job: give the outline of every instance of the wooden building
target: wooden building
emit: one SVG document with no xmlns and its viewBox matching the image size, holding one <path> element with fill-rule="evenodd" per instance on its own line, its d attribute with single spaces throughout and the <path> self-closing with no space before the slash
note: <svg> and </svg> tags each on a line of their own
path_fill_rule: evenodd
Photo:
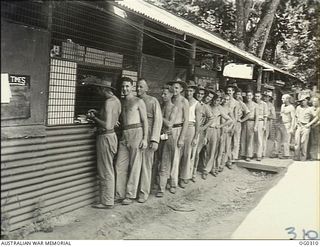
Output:
<svg viewBox="0 0 320 247">
<path fill-rule="evenodd" d="M 116 82 L 122 76 L 129 76 L 135 81 L 141 76 L 149 82 L 151 93 L 158 97 L 162 83 L 179 77 L 180 79 L 194 78 L 198 84 L 206 85 L 211 84 L 217 87 L 226 83 L 226 79 L 223 75 L 223 67 L 230 62 L 249 64 L 254 68 L 253 77 L 250 81 L 253 85 L 257 85 L 256 70 L 263 69 L 271 70 L 274 78 L 286 82 L 298 80 L 291 75 L 234 46 L 220 38 L 164 10 L 139 0 L 107 1 L 43 1 L 39 0 L 19 1 L 1 1 L 1 87 L 6 83 L 10 87 L 4 88 L 12 97 L 2 96 L 1 107 L 1 210 L 2 224 L 9 225 L 12 231 L 34 222 L 35 218 L 35 210 L 41 208 L 42 212 L 60 214 L 91 204 L 95 199 L 97 190 L 96 177 L 95 137 L 92 130 L 93 126 L 82 117 L 89 108 L 98 108 L 102 100 L 86 82 L 93 80 L 99 80 L 109 76 Z"/>
</svg>

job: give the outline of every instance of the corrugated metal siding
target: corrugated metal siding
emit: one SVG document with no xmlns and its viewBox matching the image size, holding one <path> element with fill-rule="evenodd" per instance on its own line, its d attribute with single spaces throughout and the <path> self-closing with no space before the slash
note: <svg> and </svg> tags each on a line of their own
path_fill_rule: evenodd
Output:
<svg viewBox="0 0 320 247">
<path fill-rule="evenodd" d="M 14 139 L 2 140 L 1 145 L 1 208 L 2 213 L 7 212 L 10 217 L 10 229 L 14 230 L 33 222 L 33 213 L 39 200 L 44 202 L 43 213 L 54 211 L 64 213 L 90 204 L 94 201 L 97 189 L 96 175 L 95 139 L 88 126 L 60 126 L 47 128 L 47 136 L 40 138 Z"/>
</svg>

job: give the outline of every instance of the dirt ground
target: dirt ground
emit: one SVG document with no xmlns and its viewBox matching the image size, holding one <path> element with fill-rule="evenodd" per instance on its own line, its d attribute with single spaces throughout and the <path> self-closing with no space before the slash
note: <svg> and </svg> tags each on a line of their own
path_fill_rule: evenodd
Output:
<svg viewBox="0 0 320 247">
<path fill-rule="evenodd" d="M 136 202 L 129 206 L 117 205 L 111 210 L 94 209 L 89 206 L 68 214 L 62 215 L 55 219 L 53 232 L 48 233 L 38 232 L 29 235 L 24 239 L 60 239 L 78 240 L 88 239 L 92 240 L 123 239 L 229 239 L 232 234 L 251 210 L 255 207 L 266 192 L 278 182 L 285 172 L 274 174 L 247 170 L 243 168 L 236 167 L 232 170 L 226 169 L 216 177 L 209 175 L 206 181 L 199 177 L 196 183 L 190 182 L 185 190 L 180 187 L 175 195 L 166 192 L 164 198 L 156 198 L 153 194 L 144 205 Z"/>
</svg>

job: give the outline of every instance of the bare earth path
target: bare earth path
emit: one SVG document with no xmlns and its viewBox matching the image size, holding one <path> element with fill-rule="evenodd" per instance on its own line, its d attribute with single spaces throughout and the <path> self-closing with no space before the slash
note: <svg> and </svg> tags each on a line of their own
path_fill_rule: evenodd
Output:
<svg viewBox="0 0 320 247">
<path fill-rule="evenodd" d="M 196 183 L 189 182 L 187 189 L 178 189 L 177 194 L 173 195 L 167 192 L 163 198 L 156 198 L 152 195 L 146 203 L 142 204 L 137 203 L 127 206 L 117 205 L 113 210 L 100 210 L 87 207 L 68 214 L 60 216 L 54 221 L 55 225 L 53 232 L 49 233 L 38 232 L 28 235 L 26 239 L 99 239 L 103 240 L 108 239 L 229 239 L 232 234 L 250 211 L 254 208 L 266 192 L 278 182 L 286 171 L 276 174 L 267 174 L 263 172 L 249 171 L 243 168 L 236 167 L 231 170 L 225 169 L 218 177 L 208 176 L 207 180 L 202 180 L 199 175 Z"/>
</svg>

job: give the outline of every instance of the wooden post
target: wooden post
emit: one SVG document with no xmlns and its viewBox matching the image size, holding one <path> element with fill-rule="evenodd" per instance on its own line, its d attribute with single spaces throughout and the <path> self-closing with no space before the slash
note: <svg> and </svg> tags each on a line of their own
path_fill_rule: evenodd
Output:
<svg viewBox="0 0 320 247">
<path fill-rule="evenodd" d="M 175 49 L 176 39 L 173 39 L 172 55 L 172 60 L 174 64 L 175 62 Z"/>
<path fill-rule="evenodd" d="M 258 70 L 257 86 L 257 91 L 261 91 L 262 81 L 262 73 L 263 71 L 261 66 Z"/>
<path fill-rule="evenodd" d="M 192 52 L 191 50 L 190 55 L 191 61 L 192 61 L 190 65 L 189 76 L 190 78 L 194 76 L 195 70 L 195 64 L 196 54 L 196 50 L 197 42 L 194 40 L 192 43 Z"/>
</svg>

